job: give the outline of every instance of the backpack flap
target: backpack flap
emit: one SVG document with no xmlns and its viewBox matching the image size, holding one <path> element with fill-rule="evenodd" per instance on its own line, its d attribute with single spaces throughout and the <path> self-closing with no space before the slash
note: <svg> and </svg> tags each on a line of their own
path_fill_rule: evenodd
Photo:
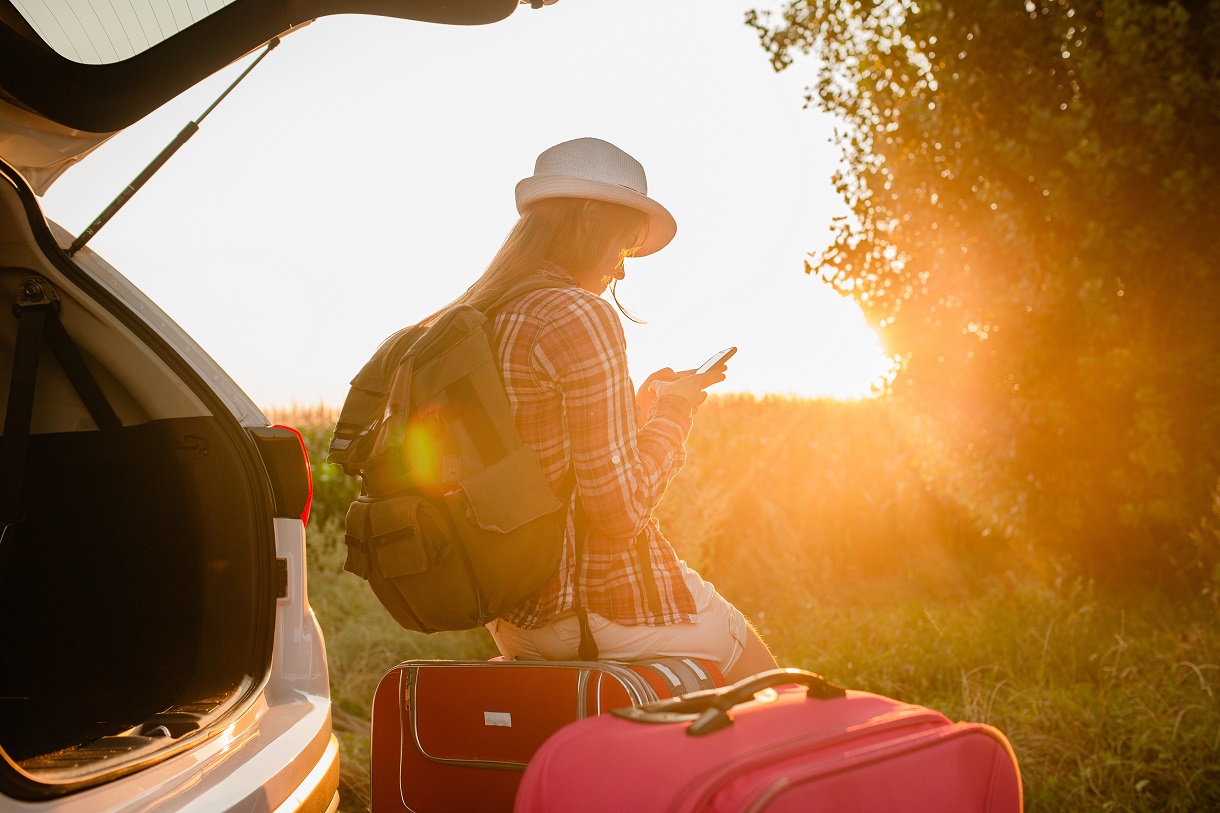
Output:
<svg viewBox="0 0 1220 813">
<path fill-rule="evenodd" d="M 423 336 L 416 347 L 412 348 L 418 380 L 415 386 L 414 397 L 416 402 L 425 401 L 457 380 L 467 375 L 480 365 L 493 358 L 485 330 L 486 319 L 480 312 L 467 306 L 457 306 L 442 316 Z"/>
<path fill-rule="evenodd" d="M 461 484 L 469 504 L 472 521 L 485 530 L 503 533 L 514 531 L 531 521 L 556 511 L 563 507 L 551 491 L 533 448 L 522 445 L 489 468 L 468 475 Z"/>
<path fill-rule="evenodd" d="M 446 496 L 445 503 L 485 602 L 487 611 L 492 619 L 509 611 L 533 594 L 556 572 L 561 556 L 567 519 L 567 507 L 553 495 L 532 448 L 522 445 L 492 466 L 463 479 L 462 488 Z"/>
</svg>

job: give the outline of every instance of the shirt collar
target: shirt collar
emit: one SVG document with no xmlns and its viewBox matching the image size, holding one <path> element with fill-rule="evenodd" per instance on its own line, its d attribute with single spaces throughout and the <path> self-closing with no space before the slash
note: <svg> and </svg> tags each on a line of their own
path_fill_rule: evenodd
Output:
<svg viewBox="0 0 1220 813">
<path fill-rule="evenodd" d="M 549 260 L 544 260 L 540 263 L 539 270 L 540 273 L 551 278 L 576 282 L 575 278 L 565 269 L 561 266 Z"/>
</svg>

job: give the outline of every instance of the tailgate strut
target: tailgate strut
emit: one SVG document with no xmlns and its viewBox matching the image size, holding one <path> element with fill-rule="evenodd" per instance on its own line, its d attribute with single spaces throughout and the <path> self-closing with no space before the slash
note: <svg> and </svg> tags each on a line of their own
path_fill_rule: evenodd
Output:
<svg viewBox="0 0 1220 813">
<path fill-rule="evenodd" d="M 173 155 L 184 144 L 198 131 L 199 125 L 215 108 L 259 63 L 271 50 L 278 46 L 280 39 L 276 37 L 269 41 L 263 51 L 251 63 L 217 98 L 199 117 L 197 121 L 190 121 L 150 164 L 145 168 L 73 242 L 65 251 L 69 257 L 75 255 L 130 199 Z"/>
</svg>

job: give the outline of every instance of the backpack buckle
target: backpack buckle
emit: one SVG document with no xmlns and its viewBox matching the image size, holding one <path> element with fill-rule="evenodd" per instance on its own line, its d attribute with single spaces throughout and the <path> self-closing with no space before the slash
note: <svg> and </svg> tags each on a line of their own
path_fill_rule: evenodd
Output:
<svg viewBox="0 0 1220 813">
<path fill-rule="evenodd" d="M 448 485 L 456 485 L 460 484 L 461 480 L 462 460 L 460 455 L 444 455 L 442 458 L 442 483 Z"/>
</svg>

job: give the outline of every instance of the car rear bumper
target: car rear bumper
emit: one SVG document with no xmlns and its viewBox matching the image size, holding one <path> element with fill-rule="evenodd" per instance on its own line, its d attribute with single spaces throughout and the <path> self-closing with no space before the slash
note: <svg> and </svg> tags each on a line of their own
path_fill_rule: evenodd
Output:
<svg viewBox="0 0 1220 813">
<path fill-rule="evenodd" d="M 238 720 L 205 743 L 148 768 L 85 791 L 41 802 L 26 802 L 0 797 L 0 810 L 4 813 L 153 813 L 321 813 L 335 810 L 338 801 L 339 767 L 338 744 L 331 731 L 328 698 L 303 695 L 293 702 L 268 708 L 261 697 Z"/>
<path fill-rule="evenodd" d="M 332 736 L 323 758 L 294 792 L 276 809 L 276 813 L 334 813 L 337 809 L 339 801 L 338 789 L 339 783 L 339 753 L 337 740 Z"/>
</svg>

